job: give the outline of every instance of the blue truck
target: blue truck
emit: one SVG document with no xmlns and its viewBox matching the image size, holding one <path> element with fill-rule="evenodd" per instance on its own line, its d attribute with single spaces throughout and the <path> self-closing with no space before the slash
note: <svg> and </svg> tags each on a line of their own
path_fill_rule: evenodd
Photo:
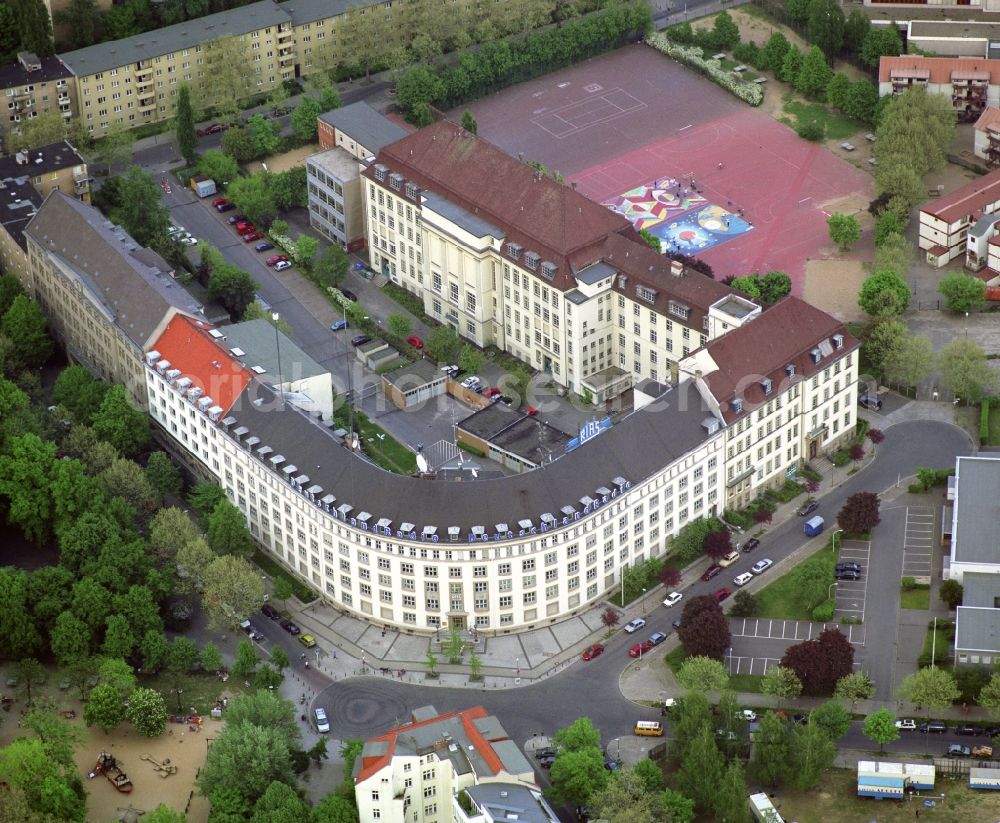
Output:
<svg viewBox="0 0 1000 823">
<path fill-rule="evenodd" d="M 822 533 L 825 527 L 825 520 L 820 516 L 815 516 L 804 523 L 804 533 L 810 537 L 814 537 Z"/>
</svg>

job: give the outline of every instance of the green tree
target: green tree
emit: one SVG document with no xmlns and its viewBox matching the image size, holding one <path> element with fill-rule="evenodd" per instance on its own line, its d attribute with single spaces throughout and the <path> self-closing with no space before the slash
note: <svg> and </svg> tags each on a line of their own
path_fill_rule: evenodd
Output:
<svg viewBox="0 0 1000 823">
<path fill-rule="evenodd" d="M 233 790 L 250 803 L 262 797 L 272 782 L 278 781 L 294 787 L 297 781 L 292 770 L 290 753 L 286 742 L 280 730 L 244 722 L 237 724 L 226 723 L 209 750 L 198 779 L 198 785 L 202 793 L 209 796 L 217 789 L 224 787 Z"/>
<path fill-rule="evenodd" d="M 34 657 L 23 657 L 14 665 L 14 673 L 18 682 L 18 688 L 25 693 L 26 702 L 30 705 L 33 700 L 33 691 L 44 684 L 47 678 L 47 673 L 44 667 Z"/>
<path fill-rule="evenodd" d="M 202 536 L 198 536 L 184 543 L 178 551 L 177 556 L 177 572 L 179 580 L 178 590 L 189 593 L 201 588 L 201 575 L 203 570 L 214 560 L 216 556 Z"/>
<path fill-rule="evenodd" d="M 314 276 L 327 288 L 337 286 L 345 277 L 350 265 L 350 261 L 342 248 L 338 245 L 332 245 L 325 248 L 314 265 Z"/>
<path fill-rule="evenodd" d="M 880 247 L 891 236 L 897 236 L 901 238 L 905 227 L 895 214 L 889 211 L 885 211 L 879 217 L 876 223 L 874 237 L 876 247 Z"/>
<path fill-rule="evenodd" d="M 430 125 L 434 122 L 433 112 L 428 104 L 422 102 L 414 105 L 407 116 L 407 120 L 418 129 L 426 127 Z"/>
<path fill-rule="evenodd" d="M 50 706 L 44 705 L 29 710 L 22 720 L 23 727 L 33 731 L 43 745 L 46 754 L 63 768 L 75 770 L 74 751 L 83 741 L 83 735 L 77 726 L 68 722 L 54 712 Z"/>
<path fill-rule="evenodd" d="M 776 74 L 780 72 L 786 55 L 790 47 L 788 39 L 780 31 L 773 31 L 767 42 L 758 54 L 759 68 L 769 70 Z"/>
<path fill-rule="evenodd" d="M 714 46 L 722 50 L 729 51 L 733 49 L 736 45 L 740 43 L 740 33 L 738 27 L 728 12 L 722 11 L 714 18 L 713 30 Z"/>
<path fill-rule="evenodd" d="M 460 342 L 454 331 L 449 326 L 443 325 L 432 329 L 424 343 L 427 351 L 437 362 L 452 363 L 457 355 Z"/>
<path fill-rule="evenodd" d="M 335 794 L 328 794 L 313 808 L 313 813 L 316 823 L 357 823 L 357 810 L 352 801 Z"/>
<path fill-rule="evenodd" d="M 282 823 L 286 821 L 301 820 L 312 820 L 311 808 L 296 792 L 292 787 L 284 783 L 274 781 L 267 788 L 264 795 L 255 803 L 252 823 Z"/>
<path fill-rule="evenodd" d="M 895 714 L 888 709 L 883 707 L 866 716 L 863 727 L 863 732 L 865 736 L 880 746 L 879 753 L 884 754 L 884 744 L 900 738 L 900 734 L 895 724 L 896 718 Z"/>
<path fill-rule="evenodd" d="M 850 701 L 853 709 L 859 701 L 870 699 L 874 693 L 874 686 L 869 677 L 860 671 L 846 675 L 838 680 L 834 692 L 836 698 Z"/>
<path fill-rule="evenodd" d="M 478 125 L 476 120 L 470 111 L 467 110 L 463 112 L 461 119 L 461 126 L 468 132 L 474 135 L 478 134 Z"/>
<path fill-rule="evenodd" d="M 317 119 L 324 111 L 318 100 L 308 96 L 303 96 L 300 102 L 291 115 L 291 128 L 296 138 L 304 142 L 315 142 L 318 128 Z"/>
<path fill-rule="evenodd" d="M 53 401 L 66 408 L 77 422 L 88 423 L 99 407 L 108 385 L 95 379 L 87 368 L 77 365 L 69 365 L 58 374 L 53 390 Z"/>
<path fill-rule="evenodd" d="M 413 109 L 420 104 L 437 104 L 444 95 L 444 84 L 438 76 L 427 66 L 417 65 L 412 67 L 402 76 L 397 84 L 397 98 L 402 109 L 408 114 L 412 113 Z"/>
<path fill-rule="evenodd" d="M 705 692 L 714 691 L 722 691 L 728 686 L 729 676 L 723 664 L 719 661 L 709 657 L 695 656 L 686 659 L 677 673 L 677 680 L 683 689 Z"/>
<path fill-rule="evenodd" d="M 194 116 L 191 101 L 190 90 L 187 84 L 182 84 L 177 91 L 177 100 L 174 126 L 176 142 L 179 151 L 189 166 L 195 164 L 197 160 L 197 137 L 195 131 Z"/>
<path fill-rule="evenodd" d="M 158 182 L 138 165 L 131 165 L 121 177 L 120 194 L 120 201 L 110 214 L 112 220 L 120 225 L 141 245 L 150 246 L 166 237 L 166 231 L 170 223 L 170 215 L 161 198 L 162 193 Z"/>
<path fill-rule="evenodd" d="M 595 745 L 577 750 L 560 752 L 550 770 L 553 797 L 558 798 L 560 802 L 575 806 L 586 805 L 592 794 L 600 792 L 607 784 L 608 776 L 600 750 Z"/>
<path fill-rule="evenodd" d="M 295 249 L 295 258 L 304 268 L 309 269 L 316 254 L 319 243 L 318 239 L 312 236 L 305 234 L 300 234 L 296 240 Z"/>
<path fill-rule="evenodd" d="M 847 110 L 852 83 L 849 77 L 842 72 L 838 72 L 832 76 L 826 88 L 826 101 L 829 105 L 834 107 L 843 111 Z"/>
<path fill-rule="evenodd" d="M 888 26 L 883 28 L 870 28 L 864 38 L 860 54 L 861 61 L 873 69 L 878 69 L 880 60 L 884 56 L 897 56 L 902 53 L 903 45 L 895 26 Z"/>
<path fill-rule="evenodd" d="M 677 788 L 685 795 L 694 800 L 696 808 L 703 814 L 708 814 L 714 809 L 717 795 L 724 773 L 724 758 L 716 745 L 712 728 L 706 723 L 695 736 L 688 747 L 676 779 Z"/>
<path fill-rule="evenodd" d="M 789 782 L 801 791 L 806 791 L 812 788 L 818 783 L 823 772 L 831 766 L 837 751 L 836 745 L 830 740 L 825 731 L 811 719 L 804 725 L 797 725 L 792 733 L 791 756 L 791 766 L 789 774 Z"/>
<path fill-rule="evenodd" d="M 275 576 L 272 586 L 272 596 L 276 601 L 280 602 L 283 609 L 286 600 L 292 596 L 294 591 L 291 581 L 283 575 Z"/>
<path fill-rule="evenodd" d="M 890 232 L 885 234 L 877 244 L 874 259 L 872 266 L 873 271 L 890 271 L 904 278 L 909 272 L 912 263 L 913 247 L 899 234 Z M 884 213 L 895 217 L 895 213 L 888 211 Z"/>
<path fill-rule="evenodd" d="M 909 287 L 900 275 L 890 271 L 877 271 L 864 281 L 858 300 L 859 305 L 865 312 L 874 317 L 887 315 L 896 316 L 903 314 L 908 306 L 910 295 Z"/>
<path fill-rule="evenodd" d="M 201 650 L 200 663 L 203 670 L 208 673 L 215 673 L 224 669 L 225 664 L 221 653 L 214 643 L 207 641 Z"/>
<path fill-rule="evenodd" d="M 116 690 L 121 701 L 125 701 L 135 689 L 137 683 L 135 673 L 131 666 L 124 659 L 105 658 L 100 660 L 97 670 L 97 675 L 99 682 L 110 686 Z"/>
<path fill-rule="evenodd" d="M 958 605 L 961 605 L 964 592 L 963 586 L 955 580 L 949 579 L 942 582 L 939 587 L 939 598 L 952 610 L 956 609 Z"/>
<path fill-rule="evenodd" d="M 573 752 L 593 748 L 598 748 L 600 743 L 600 732 L 588 717 L 580 717 L 571 725 L 556 732 L 554 739 L 557 748 L 564 751 Z"/>
<path fill-rule="evenodd" d="M 125 710 L 123 701 L 121 696 L 115 688 L 109 684 L 99 683 L 90 692 L 84 707 L 83 717 L 87 726 L 99 726 L 106 734 L 117 727 L 125 717 Z"/>
<path fill-rule="evenodd" d="M 768 711 L 763 716 L 755 736 L 750 767 L 753 773 L 760 781 L 773 787 L 785 780 L 789 772 L 790 750 L 790 737 L 787 721 L 783 718 L 779 717 L 772 711 Z"/>
<path fill-rule="evenodd" d="M 304 208 L 308 206 L 307 172 L 304 166 L 298 166 L 283 172 L 271 176 L 271 186 L 276 206 L 282 210 L 288 210 L 298 207 Z"/>
<path fill-rule="evenodd" d="M 147 815 L 143 818 L 143 823 L 185 823 L 185 816 L 162 803 L 156 807 Z"/>
<path fill-rule="evenodd" d="M 208 293 L 211 298 L 218 301 L 229 313 L 231 318 L 236 319 L 242 316 L 248 305 L 254 301 L 256 291 L 259 285 L 248 273 L 231 264 L 223 263 L 214 267 L 208 281 Z"/>
<path fill-rule="evenodd" d="M 8 339 L 8 348 L 3 358 L 5 362 L 4 369 L 8 374 L 27 368 L 34 368 L 43 365 L 53 351 L 53 344 L 47 333 L 47 320 L 38 305 L 25 295 L 19 295 L 12 302 L 10 306 L 0 319 L 0 336 Z"/>
<path fill-rule="evenodd" d="M 55 623 L 50 632 L 50 639 L 51 649 L 60 666 L 67 666 L 88 656 L 92 639 L 91 627 L 79 619 L 76 615 L 69 611 L 63 611 L 56 619 Z M 108 597 L 108 606 L 110 606 L 110 597 Z"/>
<path fill-rule="evenodd" d="M 822 98 L 833 75 L 826 58 L 820 48 L 814 45 L 809 48 L 802 59 L 802 63 L 794 80 L 795 88 L 807 96 L 814 98 Z M 825 0 L 816 0 L 817 4 Z"/>
<path fill-rule="evenodd" d="M 665 787 L 663 772 L 653 761 L 647 758 L 639 761 L 632 769 L 633 773 L 640 778 L 645 789 L 648 793 L 653 794 L 662 791 Z"/>
<path fill-rule="evenodd" d="M 899 697 L 909 702 L 931 709 L 945 709 L 961 696 L 954 677 L 948 670 L 933 666 L 921 669 L 907 676 L 900 684 L 897 690 Z"/>
<path fill-rule="evenodd" d="M 649 791 L 638 769 L 620 769 L 613 773 L 604 789 L 591 795 L 589 806 L 593 819 L 606 820 L 610 823 L 654 823 L 661 818 L 658 812 L 658 798 L 655 791 Z M 647 760 L 640 762 L 651 763 Z"/>
<path fill-rule="evenodd" d="M 277 731 L 290 751 L 301 747 L 302 738 L 296 715 L 295 707 L 288 700 L 283 700 L 274 693 L 266 690 L 242 694 L 232 699 L 227 710 L 226 721 L 230 725 L 250 724 L 263 728 L 269 728 Z"/>
<path fill-rule="evenodd" d="M 853 54 L 860 54 L 866 36 L 871 28 L 871 24 L 868 16 L 856 8 L 849 14 L 845 23 L 844 40 L 844 47 Z"/>
<path fill-rule="evenodd" d="M 256 174 L 234 179 L 227 188 L 227 197 L 259 228 L 269 225 L 277 214 L 277 205 L 270 187 L 271 174 Z"/>
<path fill-rule="evenodd" d="M 761 689 L 762 693 L 774 696 L 784 700 L 796 698 L 802 693 L 802 684 L 797 674 L 790 668 L 778 666 L 771 666 L 762 678 Z"/>
<path fill-rule="evenodd" d="M 986 283 L 977 277 L 956 272 L 951 272 L 939 282 L 938 291 L 945 298 L 945 309 L 958 313 L 967 313 L 985 304 Z"/>
<path fill-rule="evenodd" d="M 836 0 L 812 0 L 809 4 L 809 13 L 807 23 L 807 36 L 809 41 L 821 49 L 827 60 L 832 62 L 838 54 L 843 44 L 844 36 L 845 20 L 843 12 Z"/>
<path fill-rule="evenodd" d="M 222 152 L 236 164 L 242 164 L 247 163 L 256 158 L 253 144 L 248 129 L 242 126 L 235 126 L 228 129 L 223 135 L 221 142 Z M 222 179 L 232 181 L 236 179 L 236 174 Z"/>
<path fill-rule="evenodd" d="M 249 640 L 243 640 L 238 644 L 231 670 L 234 677 L 245 679 L 253 674 L 260 660 L 257 650 Z"/>
<path fill-rule="evenodd" d="M 31 52 L 40 57 L 47 57 L 54 54 L 54 50 L 51 21 L 47 7 L 41 0 L 9 0 L 10 6 L 14 13 L 20 38 L 20 45 L 22 50 Z"/>
<path fill-rule="evenodd" d="M 656 236 L 646 229 L 640 227 L 639 234 L 642 240 L 651 248 L 658 253 L 662 252 L 661 242 Z"/>
<path fill-rule="evenodd" d="M 101 22 L 101 15 L 96 0 L 71 0 L 65 9 L 54 14 L 55 22 L 62 24 L 69 33 L 68 43 L 74 50 L 87 47 L 97 42 L 97 30 Z"/>
<path fill-rule="evenodd" d="M 199 482 L 189 491 L 187 499 L 189 504 L 197 515 L 201 525 L 207 528 L 207 524 L 218 503 L 225 498 L 225 494 L 219 485 L 209 482 Z"/>
<path fill-rule="evenodd" d="M 882 372 L 886 361 L 895 359 L 898 353 L 903 347 L 908 334 L 907 326 L 897 318 L 884 315 L 876 318 L 864 339 L 862 349 L 868 361 L 877 372 Z"/>
<path fill-rule="evenodd" d="M 117 457 L 101 474 L 98 479 L 103 490 L 108 497 L 117 497 L 122 499 L 137 512 L 145 514 L 153 510 L 157 501 L 157 496 L 149 482 L 146 473 L 135 461 Z"/>
<path fill-rule="evenodd" d="M 197 158 L 197 167 L 200 174 L 215 181 L 221 185 L 226 185 L 239 176 L 239 169 L 237 161 L 230 155 L 217 150 L 209 150 Z"/>
<path fill-rule="evenodd" d="M 170 646 L 162 632 L 150 629 L 145 634 L 140 642 L 139 649 L 142 659 L 143 670 L 154 673 L 158 672 L 165 664 L 169 656 Z"/>
<path fill-rule="evenodd" d="M 183 483 L 179 469 L 167 454 L 161 451 L 155 451 L 148 457 L 145 473 L 146 478 L 157 497 L 157 502 L 161 503 L 166 496 L 175 497 L 179 496 L 183 487 Z"/>
<path fill-rule="evenodd" d="M 792 21 L 799 23 L 806 23 L 809 18 L 811 0 L 785 0 L 785 9 L 788 16 Z"/>
<path fill-rule="evenodd" d="M 267 157 L 278 152 L 282 143 L 282 138 L 280 132 L 280 124 L 277 120 L 267 119 L 259 113 L 251 116 L 247 121 L 246 127 L 252 144 L 255 157 Z"/>
<path fill-rule="evenodd" d="M 207 530 L 208 543 L 216 554 L 249 557 L 255 549 L 243 515 L 233 504 L 223 497 L 215 505 L 208 519 Z"/>
<path fill-rule="evenodd" d="M 104 643 L 101 648 L 103 655 L 114 658 L 125 658 L 130 657 L 137 644 L 137 640 L 125 618 L 116 614 L 108 617 Z"/>
<path fill-rule="evenodd" d="M 852 721 L 851 715 L 838 703 L 834 701 L 828 701 L 812 711 L 812 719 L 827 735 L 831 741 L 835 743 L 846 734 L 850 728 Z"/>
<path fill-rule="evenodd" d="M 693 823 L 695 815 L 694 801 L 680 793 L 671 789 L 666 789 L 657 797 L 661 813 L 668 823 Z M 620 823 L 629 823 L 624 820 Z"/>
<path fill-rule="evenodd" d="M 5 783 L 5 816 L 7 820 L 29 823 L 49 823 L 53 821 L 70 821 L 81 823 L 86 819 L 85 796 L 75 769 L 63 767 L 46 752 L 45 745 L 40 739 L 21 737 L 0 750 L 0 782 Z M 16 809 L 18 801 L 8 802 L 15 791 L 19 793 L 21 812 Z M 30 812 L 30 817 L 22 812 Z"/>
<path fill-rule="evenodd" d="M 278 672 L 283 674 L 284 670 L 290 666 L 290 659 L 282 647 L 276 647 L 272 649 L 270 663 L 276 668 Z"/>
<path fill-rule="evenodd" d="M 233 626 L 246 616 L 259 609 L 264 601 L 264 584 L 256 570 L 241 556 L 225 555 L 215 559 L 202 573 L 201 579 L 204 588 L 203 607 L 207 612 L 211 624 L 216 627 Z"/>
<path fill-rule="evenodd" d="M 860 227 L 856 218 L 852 215 L 832 214 L 827 221 L 830 239 L 837 244 L 842 252 L 848 251 L 860 238 Z"/>
<path fill-rule="evenodd" d="M 55 459 L 55 450 L 52 444 L 41 440 L 37 435 L 28 433 L 14 438 L 7 448 L 8 453 L 0 455 L 0 496 L 6 499 L 7 521 L 20 527 L 28 539 L 40 544 L 47 540 L 53 515 L 53 504 L 50 498 L 52 486 L 52 469 Z"/>
<path fill-rule="evenodd" d="M 977 701 L 980 705 L 989 710 L 992 715 L 996 716 L 1000 715 L 1000 674 L 993 674 L 990 679 L 981 689 L 978 696 Z"/>
<path fill-rule="evenodd" d="M 751 819 L 747 802 L 748 795 L 742 762 L 734 759 L 726 768 L 722 776 L 715 800 L 715 811 L 716 819 L 736 823 L 749 823 Z"/>
<path fill-rule="evenodd" d="M 485 362 L 485 357 L 481 351 L 469 344 L 462 345 L 462 347 L 459 358 L 459 363 L 460 367 L 470 374 L 477 374 L 482 368 Z"/>
<path fill-rule="evenodd" d="M 706 695 L 700 692 L 688 692 L 676 701 L 676 705 L 671 711 L 671 729 L 673 734 L 670 746 L 670 756 L 679 763 L 684 761 L 688 749 L 703 727 L 711 726 L 713 720 L 712 711 Z"/>
<path fill-rule="evenodd" d="M 246 49 L 241 38 L 231 35 L 224 35 L 203 44 L 203 67 L 194 91 L 197 106 L 203 110 L 212 109 L 228 120 L 233 121 L 240 108 L 240 102 L 254 94 L 257 75 L 252 67 L 250 50 Z"/>
<path fill-rule="evenodd" d="M 137 688 L 129 698 L 129 704 L 126 715 L 138 734 L 145 737 L 156 737 L 162 735 L 166 728 L 167 712 L 164 700 L 160 693 L 153 689 L 147 688 Z"/>
<path fill-rule="evenodd" d="M 410 333 L 411 327 L 410 319 L 406 315 L 399 313 L 391 313 L 386 320 L 387 326 L 391 334 L 399 338 L 404 338 Z"/>
<path fill-rule="evenodd" d="M 997 381 L 996 374 L 988 363 L 984 350 L 974 341 L 966 338 L 955 338 L 940 351 L 938 361 L 942 385 L 957 397 L 976 404 L 985 396 L 991 395 L 995 389 Z"/>
<path fill-rule="evenodd" d="M 133 456 L 145 449 L 150 439 L 150 428 L 147 416 L 133 406 L 124 387 L 119 385 L 113 385 L 106 393 L 98 411 L 94 416 L 92 428 L 98 437 L 114 446 L 124 456 Z"/>
</svg>

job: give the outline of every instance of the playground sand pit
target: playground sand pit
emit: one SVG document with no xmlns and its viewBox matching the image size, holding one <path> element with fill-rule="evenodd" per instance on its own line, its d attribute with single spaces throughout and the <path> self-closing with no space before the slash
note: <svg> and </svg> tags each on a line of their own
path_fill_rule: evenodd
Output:
<svg viewBox="0 0 1000 823">
<path fill-rule="evenodd" d="M 843 321 L 864 319 L 864 314 L 858 305 L 857 298 L 867 274 L 861 261 L 849 259 L 816 259 L 806 261 L 802 297 L 805 301 L 824 310 Z"/>
<path fill-rule="evenodd" d="M 254 173 L 262 171 L 266 170 L 275 173 L 280 173 L 299 166 L 303 166 L 306 158 L 320 150 L 319 144 L 308 144 L 281 154 L 268 157 L 263 161 L 257 161 L 249 165 Z"/>
</svg>

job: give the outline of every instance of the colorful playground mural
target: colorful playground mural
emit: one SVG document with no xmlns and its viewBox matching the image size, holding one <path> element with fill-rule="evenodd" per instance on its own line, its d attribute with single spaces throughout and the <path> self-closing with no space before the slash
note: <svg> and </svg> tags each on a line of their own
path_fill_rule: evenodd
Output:
<svg viewBox="0 0 1000 823">
<path fill-rule="evenodd" d="M 672 178 L 660 178 L 602 202 L 601 204 L 624 216 L 638 229 L 645 229 L 660 240 L 662 251 L 676 251 L 686 254 L 695 254 L 714 247 L 750 231 L 753 227 L 740 217 L 719 206 L 708 203 L 704 197 L 688 185 Z"/>
</svg>

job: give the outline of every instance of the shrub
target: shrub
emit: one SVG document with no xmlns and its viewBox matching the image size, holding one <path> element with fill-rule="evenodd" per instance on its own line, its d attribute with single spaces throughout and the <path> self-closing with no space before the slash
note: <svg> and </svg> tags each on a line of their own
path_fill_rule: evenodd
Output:
<svg viewBox="0 0 1000 823">
<path fill-rule="evenodd" d="M 980 436 L 981 444 L 986 444 L 989 439 L 989 426 L 990 398 L 984 398 L 981 405 L 980 432 Z"/>
<path fill-rule="evenodd" d="M 814 142 L 822 141 L 826 135 L 824 124 L 814 121 L 807 121 L 796 126 L 796 133 L 803 139 Z"/>
<path fill-rule="evenodd" d="M 916 581 L 914 577 L 910 576 L 904 576 L 901 580 L 901 589 L 908 591 L 916 588 Z"/>
<path fill-rule="evenodd" d="M 733 57 L 740 62 L 756 66 L 759 58 L 759 48 L 754 42 L 741 42 L 733 48 Z"/>
<path fill-rule="evenodd" d="M 764 98 L 764 92 L 760 85 L 748 82 L 723 70 L 719 62 L 714 60 L 706 60 L 700 49 L 681 45 L 672 41 L 661 33 L 648 34 L 645 43 L 672 58 L 699 71 L 718 85 L 753 107 L 760 106 Z"/>
<path fill-rule="evenodd" d="M 811 614 L 814 621 L 824 623 L 832 620 L 835 608 L 835 601 L 831 599 L 819 605 L 813 609 Z"/>
<path fill-rule="evenodd" d="M 726 522 L 741 529 L 745 529 L 750 528 L 753 524 L 753 519 L 748 513 L 736 510 L 726 510 L 723 514 L 722 519 Z"/>
</svg>

